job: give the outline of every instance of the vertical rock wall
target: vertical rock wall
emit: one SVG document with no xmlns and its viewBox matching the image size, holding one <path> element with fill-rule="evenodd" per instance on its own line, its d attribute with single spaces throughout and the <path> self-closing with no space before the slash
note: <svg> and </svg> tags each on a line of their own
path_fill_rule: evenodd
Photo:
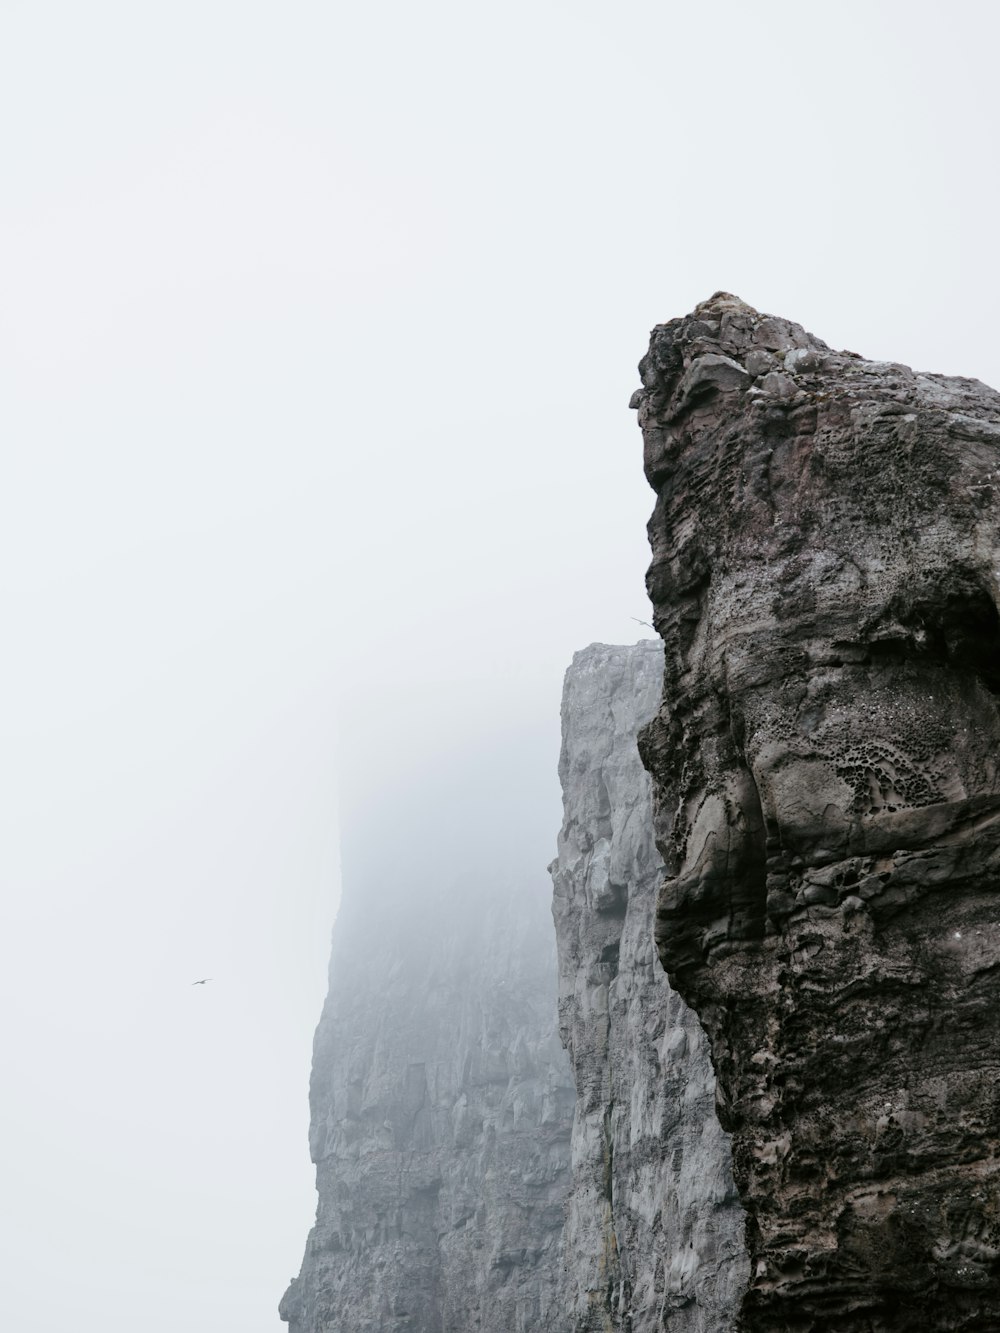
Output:
<svg viewBox="0 0 1000 1333">
<path fill-rule="evenodd" d="M 1000 669 L 1000 395 L 976 381 L 930 375 L 832 350 L 800 328 L 720 293 L 687 316 L 654 329 L 635 400 L 644 436 L 646 474 L 656 493 L 648 586 L 665 651 L 664 697 L 642 745 L 653 778 L 658 843 L 668 867 L 658 909 L 657 940 L 672 981 L 698 1012 L 712 1041 L 723 1122 L 733 1135 L 735 1175 L 748 1215 L 753 1276 L 741 1317 L 747 1330 L 989 1330 L 1000 1328 Z"/>
<path fill-rule="evenodd" d="M 318 1211 L 299 1276 L 285 1295 L 280 1311 L 293 1333 L 553 1333 L 566 1327 L 558 1301 L 564 1202 L 568 1188 L 573 1089 L 556 1028 L 555 957 L 545 900 L 537 884 L 482 893 L 482 876 L 444 896 L 395 902 L 390 913 L 371 903 L 345 904 L 336 925 L 328 996 L 316 1036 L 311 1094 L 311 1151 L 317 1167 Z"/>
<path fill-rule="evenodd" d="M 576 655 L 566 677 L 562 708 L 563 739 L 560 766 L 565 814 L 553 870 L 553 906 L 559 955 L 559 1029 L 572 1061 L 578 1099 L 573 1130 L 573 1177 L 567 1212 L 564 1331 L 572 1333 L 619 1329 L 632 1333 L 723 1333 L 731 1328 L 746 1280 L 742 1213 L 735 1200 L 728 1141 L 714 1114 L 714 1081 L 707 1044 L 696 1017 L 670 986 L 655 952 L 652 923 L 662 864 L 653 843 L 649 780 L 636 751 L 636 733 L 657 709 L 662 686 L 663 652 L 657 641 L 627 647 L 592 646 Z"/>
</svg>

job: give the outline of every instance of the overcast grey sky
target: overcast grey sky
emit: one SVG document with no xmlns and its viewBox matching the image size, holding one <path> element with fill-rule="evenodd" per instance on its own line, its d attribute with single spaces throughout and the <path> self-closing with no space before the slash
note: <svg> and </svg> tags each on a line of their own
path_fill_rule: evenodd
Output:
<svg viewBox="0 0 1000 1333">
<path fill-rule="evenodd" d="M 452 768 L 522 729 L 539 791 L 550 790 L 555 847 L 559 683 L 573 649 L 641 634 L 647 493 L 629 399 L 649 329 L 723 287 L 854 351 L 998 383 L 996 7 L 977 0 L 840 0 L 836 5 L 564 0 L 351 4 L 314 0 L 3 0 L 0 9 L 2 457 L 2 1015 L 0 1323 L 21 1333 L 277 1333 L 276 1300 L 298 1265 L 314 1206 L 306 1143 L 308 1065 L 338 887 L 337 784 L 356 839 L 405 828 L 406 785 Z"/>
</svg>

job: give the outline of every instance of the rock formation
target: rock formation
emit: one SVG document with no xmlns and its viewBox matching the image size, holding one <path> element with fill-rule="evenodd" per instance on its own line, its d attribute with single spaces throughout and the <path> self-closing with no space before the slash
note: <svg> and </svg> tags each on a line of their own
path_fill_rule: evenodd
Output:
<svg viewBox="0 0 1000 1333">
<path fill-rule="evenodd" d="M 636 730 L 656 712 L 662 686 L 663 654 L 660 643 L 649 641 L 630 647 L 595 645 L 576 655 L 566 677 L 562 709 L 563 742 L 559 769 L 563 788 L 564 820 L 553 870 L 553 905 L 559 954 L 560 1030 L 572 1060 L 578 1099 L 573 1131 L 573 1182 L 567 1212 L 564 1333 L 619 1329 L 629 1333 L 723 1333 L 732 1328 L 747 1277 L 742 1214 L 735 1200 L 728 1141 L 715 1118 L 713 1077 L 706 1040 L 695 1017 L 669 984 L 653 948 L 653 918 L 662 864 L 653 844 L 649 781 L 636 751 Z"/>
<path fill-rule="evenodd" d="M 656 493 L 648 586 L 666 656 L 663 704 L 641 742 L 653 779 L 657 841 L 667 866 L 657 912 L 657 943 L 672 982 L 699 1014 L 712 1044 L 722 1123 L 733 1135 L 735 1176 L 745 1206 L 753 1270 L 741 1317 L 747 1330 L 983 1330 L 1000 1328 L 1000 716 L 998 485 L 1000 481 L 1000 395 L 973 380 L 922 374 L 831 349 L 801 328 L 720 293 L 688 316 L 655 328 L 635 399 L 644 436 L 646 474 Z"/>
<path fill-rule="evenodd" d="M 655 894 L 663 866 L 653 843 L 650 785 L 635 744 L 638 727 L 656 711 L 663 677 L 663 647 L 649 640 L 632 647 L 594 646 L 576 655 L 565 680 L 560 763 L 565 815 L 553 871 L 556 937 L 532 866 L 539 829 L 530 827 L 539 793 L 521 774 L 519 808 L 509 798 L 519 740 L 481 766 L 481 784 L 463 808 L 455 786 L 406 780 L 393 791 L 391 824 L 376 820 L 351 842 L 367 848 L 345 864 L 345 898 L 335 927 L 329 991 L 316 1036 L 311 1089 L 311 1152 L 317 1167 L 318 1211 L 301 1270 L 281 1303 L 291 1333 L 654 1333 L 728 1333 L 747 1280 L 742 1217 L 733 1186 L 729 1143 L 714 1114 L 714 1081 L 706 1040 L 694 1015 L 669 985 L 652 943 Z M 440 882 L 455 864 L 471 868 L 443 890 Z"/>
<path fill-rule="evenodd" d="M 573 1087 L 556 1026 L 555 958 L 544 894 L 539 883 L 483 891 L 490 868 L 438 898 L 421 892 L 382 911 L 373 902 L 346 901 L 335 927 L 329 992 L 316 1036 L 311 1094 L 311 1152 L 317 1167 L 318 1211 L 299 1277 L 285 1294 L 280 1311 L 293 1333 L 532 1333 L 564 1329 L 558 1298 L 564 1206 L 568 1186 Z"/>
</svg>

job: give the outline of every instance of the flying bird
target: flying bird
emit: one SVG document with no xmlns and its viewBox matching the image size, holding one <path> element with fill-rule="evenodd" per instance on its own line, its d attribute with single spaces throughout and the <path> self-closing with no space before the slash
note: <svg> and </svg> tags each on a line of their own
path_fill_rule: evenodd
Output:
<svg viewBox="0 0 1000 1333">
<path fill-rule="evenodd" d="M 656 629 L 651 623 L 633 616 L 629 617 L 640 624 L 648 627 L 651 629 Z"/>
<path fill-rule="evenodd" d="M 204 978 L 191 983 L 193 985 L 203 985 L 212 980 L 212 978 Z"/>
</svg>

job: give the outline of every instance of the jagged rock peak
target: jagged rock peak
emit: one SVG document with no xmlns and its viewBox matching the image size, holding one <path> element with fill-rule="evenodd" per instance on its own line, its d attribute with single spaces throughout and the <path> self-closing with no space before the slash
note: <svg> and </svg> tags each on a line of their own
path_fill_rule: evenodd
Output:
<svg viewBox="0 0 1000 1333">
<path fill-rule="evenodd" d="M 648 640 L 629 647 L 595 644 L 575 655 L 564 682 L 560 766 L 565 814 L 552 869 L 559 968 L 560 1032 L 571 1058 L 578 1096 L 573 1131 L 573 1181 L 568 1203 L 562 1302 L 567 1333 L 621 1330 L 625 1333 L 724 1333 L 731 1328 L 747 1276 L 743 1216 L 733 1187 L 730 1145 L 715 1116 L 713 1077 L 706 1039 L 695 1016 L 670 986 L 655 954 L 652 922 L 662 865 L 653 843 L 649 779 L 639 760 L 635 733 L 655 713 L 662 685 L 663 653 L 659 641 Z"/>
<path fill-rule="evenodd" d="M 657 911 L 657 944 L 673 983 L 698 1013 L 711 1039 L 722 1122 L 733 1135 L 735 1176 L 747 1214 L 753 1275 L 741 1316 L 746 1330 L 967 1330 L 1000 1328 L 1000 905 L 1000 714 L 1000 395 L 976 380 L 926 374 L 834 350 L 802 329 L 720 292 L 687 316 L 654 328 L 634 399 L 643 433 L 646 474 L 658 497 L 649 528 L 652 558 L 647 584 L 665 651 L 663 702 L 641 743 L 653 779 L 656 837 L 667 868 Z"/>
</svg>

